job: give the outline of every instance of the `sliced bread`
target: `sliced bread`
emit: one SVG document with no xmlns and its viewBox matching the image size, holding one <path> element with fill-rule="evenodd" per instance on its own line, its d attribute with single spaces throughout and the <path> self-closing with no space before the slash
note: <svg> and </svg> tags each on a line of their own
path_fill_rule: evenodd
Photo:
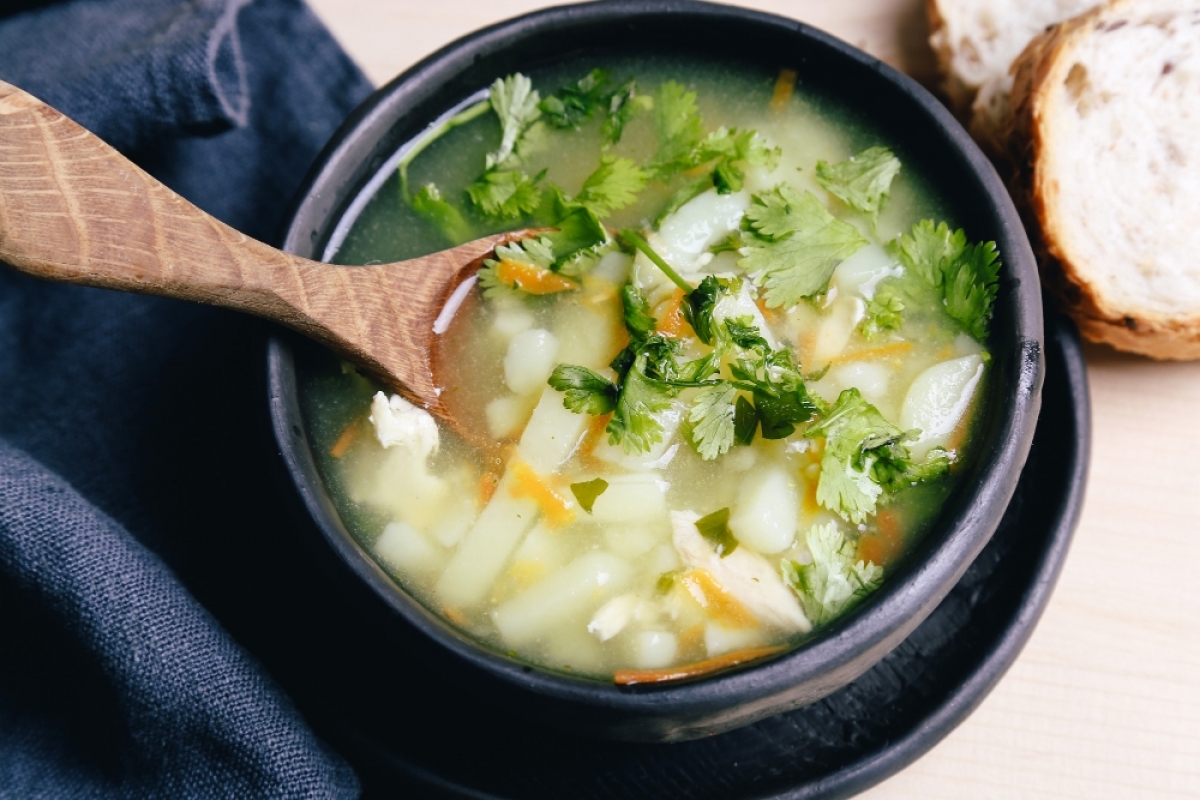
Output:
<svg viewBox="0 0 1200 800">
<path fill-rule="evenodd" d="M 930 25 L 930 43 L 937 57 L 944 91 L 957 114 L 966 120 L 973 136 L 995 156 L 1003 151 L 1002 137 L 1008 117 L 1011 82 L 1010 66 L 1032 38 L 1052 25 L 1080 14 L 1098 5 L 1098 0 L 927 0 L 926 7 Z"/>
<path fill-rule="evenodd" d="M 1045 282 L 1056 292 L 1087 338 L 1164 360 L 1200 358 L 1200 7 L 1195 0 L 1118 0 L 1054 27 L 1033 40 L 1014 64 L 1009 154 L 1016 168 L 1015 197 L 1025 204 L 1028 225 L 1040 257 Z"/>
</svg>

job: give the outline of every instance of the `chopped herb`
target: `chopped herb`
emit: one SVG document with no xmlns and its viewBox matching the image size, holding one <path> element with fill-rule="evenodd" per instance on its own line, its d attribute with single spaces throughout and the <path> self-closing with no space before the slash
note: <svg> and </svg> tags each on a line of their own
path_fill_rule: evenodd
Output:
<svg viewBox="0 0 1200 800">
<path fill-rule="evenodd" d="M 592 513 L 595 501 L 608 487 L 608 482 L 602 478 L 596 478 L 590 481 L 573 483 L 569 487 L 581 507 L 588 513 Z"/>
<path fill-rule="evenodd" d="M 753 130 L 727 129 L 722 127 L 711 133 L 701 141 L 692 154 L 692 167 L 714 161 L 711 182 L 722 195 L 740 191 L 743 185 L 744 174 L 739 164 L 760 165 L 772 172 L 777 166 L 781 155 L 780 148 L 771 146 Z"/>
<path fill-rule="evenodd" d="M 541 195 L 536 186 L 537 179 L 532 179 L 522 171 L 514 169 L 506 170 L 489 170 L 466 189 L 467 193 L 472 201 L 487 216 L 505 219 L 516 219 L 535 210 L 540 203 Z"/>
<path fill-rule="evenodd" d="M 831 165 L 822 160 L 816 163 L 816 180 L 824 189 L 847 205 L 874 221 L 877 217 L 893 180 L 900 170 L 901 163 L 888 148 L 876 146 L 867 149 L 841 162 Z"/>
<path fill-rule="evenodd" d="M 999 257 L 994 241 L 968 245 L 964 230 L 951 231 L 946 223 L 935 224 L 932 220 L 922 220 L 907 233 L 900 236 L 892 245 L 893 252 L 900 258 L 903 264 L 940 292 L 945 312 L 978 341 L 985 341 L 998 287 Z"/>
<path fill-rule="evenodd" d="M 739 394 L 735 402 L 734 436 L 735 441 L 738 445 L 747 446 L 751 444 L 756 433 L 758 425 L 758 416 L 755 408 L 744 396 Z"/>
<path fill-rule="evenodd" d="M 608 97 L 603 132 L 607 146 L 619 143 L 625 128 L 639 112 L 653 108 L 653 101 L 651 97 L 637 94 L 635 81 L 631 79 L 624 83 Z"/>
<path fill-rule="evenodd" d="M 485 260 L 483 267 L 478 271 L 478 281 L 486 297 L 493 298 L 503 295 L 515 295 L 522 292 L 531 295 L 542 295 L 577 289 L 579 284 L 553 270 L 556 258 L 553 243 L 546 237 L 526 239 L 496 248 L 494 258 Z"/>
<path fill-rule="evenodd" d="M 653 334 L 657 328 L 657 320 L 650 313 L 649 303 L 641 292 L 632 281 L 623 286 L 621 294 L 624 324 L 633 342 L 640 344 Z"/>
<path fill-rule="evenodd" d="M 647 354 L 638 355 L 624 376 L 614 414 L 606 427 L 611 445 L 621 444 L 625 453 L 648 452 L 662 439 L 663 427 L 655 415 L 669 408 L 676 391 L 671 387 L 645 376 Z"/>
<path fill-rule="evenodd" d="M 891 469 L 900 469 L 908 459 L 908 450 L 903 444 L 906 434 L 885 419 L 879 411 L 865 400 L 856 387 L 842 391 L 832 409 L 806 432 L 809 437 L 824 436 L 826 440 L 817 487 L 817 502 L 853 523 L 862 523 L 874 510 L 883 488 L 871 472 L 876 461 L 885 460 Z"/>
<path fill-rule="evenodd" d="M 867 242 L 853 226 L 832 216 L 810 191 L 801 195 L 782 183 L 770 192 L 755 196 L 746 214 L 746 221 L 754 236 L 747 244 L 747 255 L 738 262 L 749 273 L 763 273 L 767 305 L 771 307 L 790 305 L 824 291 L 835 268 Z"/>
<path fill-rule="evenodd" d="M 867 304 L 866 315 L 858 327 L 859 334 L 869 341 L 875 341 L 888 332 L 898 330 L 903 326 L 902 312 L 905 308 L 904 300 L 885 282 Z"/>
<path fill-rule="evenodd" d="M 547 383 L 554 389 L 565 393 L 563 406 L 576 413 L 587 413 L 593 415 L 600 415 L 612 412 L 616 407 L 619 391 L 617 387 L 612 381 L 585 367 L 575 365 L 561 364 L 556 367 Z"/>
<path fill-rule="evenodd" d="M 577 128 L 590 119 L 597 110 L 605 106 L 607 98 L 605 87 L 609 80 L 609 73 L 601 69 L 594 69 L 577 82 L 562 87 L 556 95 L 549 96 L 540 102 L 539 107 L 551 125 L 559 129 Z"/>
<path fill-rule="evenodd" d="M 730 509 L 726 507 L 698 519 L 695 523 L 697 529 L 713 546 L 717 554 L 722 558 L 726 557 L 737 549 L 739 542 L 728 527 L 728 522 L 730 515 Z"/>
<path fill-rule="evenodd" d="M 691 427 L 692 443 L 703 460 L 712 460 L 727 452 L 734 443 L 735 433 L 735 400 L 738 391 L 731 383 L 721 381 L 704 388 L 696 395 L 688 416 Z"/>
<path fill-rule="evenodd" d="M 686 293 L 683 308 L 685 317 L 701 341 L 707 344 L 712 344 L 716 335 L 716 323 L 714 317 L 714 312 L 718 301 L 727 288 L 727 283 L 711 275 L 705 277 L 696 288 Z"/>
<path fill-rule="evenodd" d="M 634 201 L 638 193 L 645 187 L 647 180 L 647 173 L 627 158 L 615 158 L 611 156 L 604 156 L 598 169 L 589 175 L 575 201 L 591 209 L 597 217 L 602 218 Z"/>
<path fill-rule="evenodd" d="M 741 387 L 753 395 L 757 421 L 761 424 L 761 435 L 766 439 L 784 439 L 794 432 L 796 424 L 808 421 L 819 409 L 806 390 L 803 379 L 788 350 L 771 351 L 767 350 L 737 359 L 729 368 Z"/>
<path fill-rule="evenodd" d="M 851 608 L 876 589 L 882 583 L 883 569 L 876 564 L 862 560 L 855 561 L 856 547 L 838 529 L 834 522 L 811 527 L 806 535 L 806 542 L 813 561 L 807 565 L 787 559 L 781 560 L 781 570 L 784 580 L 797 594 L 805 613 L 815 626 L 822 624 Z"/>
<path fill-rule="evenodd" d="M 660 86 L 654 97 L 654 124 L 659 143 L 658 148 L 648 167 L 653 175 L 664 180 L 679 171 L 693 166 L 692 153 L 703 137 L 702 121 L 696 105 L 696 94 L 675 81 L 668 81 Z"/>
<path fill-rule="evenodd" d="M 655 592 L 659 595 L 665 595 L 671 591 L 679 574 L 677 570 L 672 570 L 661 574 L 655 584 Z"/>
<path fill-rule="evenodd" d="M 526 76 L 519 73 L 495 81 L 489 89 L 489 101 L 500 121 L 502 133 L 501 143 L 498 148 L 486 156 L 486 170 L 491 170 L 505 165 L 513 155 L 519 138 L 540 116 L 538 92 L 532 87 L 532 81 Z"/>
<path fill-rule="evenodd" d="M 437 186 L 433 183 L 428 183 L 408 200 L 412 210 L 436 228 L 443 238 L 455 245 L 469 241 L 474 238 L 474 231 L 464 219 L 458 209 L 442 198 Z"/>
</svg>

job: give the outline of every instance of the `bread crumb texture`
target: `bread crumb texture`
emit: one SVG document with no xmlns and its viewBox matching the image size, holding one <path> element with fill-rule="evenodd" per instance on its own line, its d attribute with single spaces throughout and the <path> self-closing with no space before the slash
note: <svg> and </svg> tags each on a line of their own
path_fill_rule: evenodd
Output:
<svg viewBox="0 0 1200 800">
<path fill-rule="evenodd" d="M 1200 9 L 1194 0 L 1120 0 L 1052 28 L 1031 42 L 1014 66 L 1010 152 L 1018 169 L 1017 198 L 1023 200 L 1047 284 L 1055 290 L 1088 338 L 1156 358 L 1200 358 L 1200 109 Z"/>
</svg>

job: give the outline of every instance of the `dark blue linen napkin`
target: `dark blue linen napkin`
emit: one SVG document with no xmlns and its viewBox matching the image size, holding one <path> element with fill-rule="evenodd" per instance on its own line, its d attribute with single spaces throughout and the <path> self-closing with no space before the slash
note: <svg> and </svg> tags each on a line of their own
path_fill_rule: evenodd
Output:
<svg viewBox="0 0 1200 800">
<path fill-rule="evenodd" d="M 0 266 L 0 798 L 353 797 L 360 787 L 344 760 L 320 741 L 276 679 L 293 673 L 305 651 L 276 644 L 301 641 L 321 611 L 285 591 L 308 578 L 288 546 L 288 526 L 263 478 L 271 453 L 264 420 L 263 341 L 269 326 L 230 313 L 169 300 L 43 283 Z M 192 202 L 251 236 L 271 241 L 311 160 L 346 114 L 371 90 L 366 80 L 300 0 L 72 0 L 28 9 L 0 19 L 0 78 L 49 102 L 105 139 Z"/>
</svg>

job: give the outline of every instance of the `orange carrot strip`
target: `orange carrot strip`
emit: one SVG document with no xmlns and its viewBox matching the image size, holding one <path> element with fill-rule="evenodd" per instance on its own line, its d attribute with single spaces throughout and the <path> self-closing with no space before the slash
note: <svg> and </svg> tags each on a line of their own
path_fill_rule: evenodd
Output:
<svg viewBox="0 0 1200 800">
<path fill-rule="evenodd" d="M 630 685 L 683 680 L 703 676 L 739 665 L 771 656 L 788 649 L 788 645 L 777 645 L 769 647 L 752 648 L 736 651 L 695 663 L 662 669 L 646 670 L 617 670 L 614 674 L 614 683 L 621 685 Z"/>
<path fill-rule="evenodd" d="M 563 496 L 559 494 L 540 476 L 530 467 L 522 461 L 514 459 L 510 466 L 514 480 L 510 491 L 515 498 L 528 497 L 537 502 L 547 520 L 552 526 L 560 527 L 574 520 L 575 513 L 570 504 Z"/>
<path fill-rule="evenodd" d="M 784 108 L 793 95 L 797 82 L 798 75 L 796 71 L 791 69 L 781 69 L 776 81 L 770 103 L 771 111 L 779 111 Z"/>
<path fill-rule="evenodd" d="M 673 293 L 655 309 L 658 322 L 658 332 L 669 337 L 678 338 L 682 335 L 683 329 L 686 324 L 682 309 L 684 294 L 681 289 L 675 289 Z"/>
<path fill-rule="evenodd" d="M 480 476 L 479 487 L 479 494 L 481 505 L 486 505 L 494 495 L 499 481 L 498 476 L 492 472 L 485 472 Z"/>
<path fill-rule="evenodd" d="M 448 607 L 442 607 L 442 615 L 452 623 L 460 627 L 467 627 L 468 621 L 462 613 L 456 609 Z"/>
<path fill-rule="evenodd" d="M 334 458 L 340 458 L 344 456 L 357 439 L 363 418 L 355 418 L 344 430 L 338 439 L 329 450 L 329 455 Z"/>
<path fill-rule="evenodd" d="M 712 619 L 728 627 L 741 628 L 758 627 L 760 623 L 744 605 L 720 586 L 708 571 L 700 569 L 693 569 L 683 574 L 679 579 L 681 584 L 692 598 L 701 606 Z"/>
<path fill-rule="evenodd" d="M 549 270 L 509 259 L 503 259 L 495 271 L 500 282 L 533 295 L 542 295 L 577 289 L 578 285 L 573 281 Z"/>
<path fill-rule="evenodd" d="M 838 364 L 856 361 L 863 361 L 876 360 L 909 352 L 914 347 L 910 341 L 899 341 L 871 347 L 859 349 L 851 352 L 842 353 L 830 360 L 832 364 Z"/>
</svg>

